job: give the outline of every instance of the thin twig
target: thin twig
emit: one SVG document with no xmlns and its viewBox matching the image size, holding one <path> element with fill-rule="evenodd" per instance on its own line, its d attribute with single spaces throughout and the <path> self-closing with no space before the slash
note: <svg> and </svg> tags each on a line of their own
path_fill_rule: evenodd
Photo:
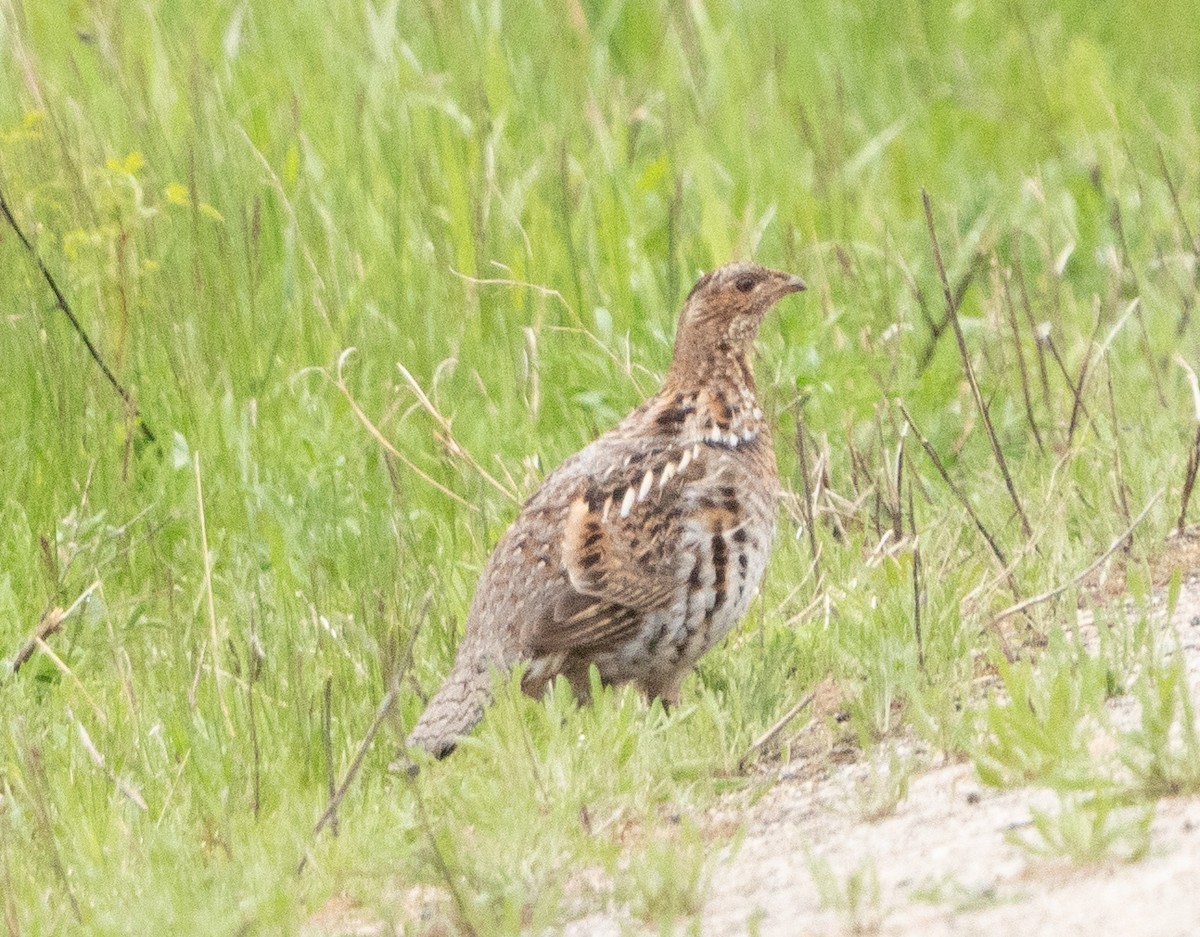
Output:
<svg viewBox="0 0 1200 937">
<path fill-rule="evenodd" d="M 1045 592 L 1020 601 L 998 613 L 992 620 L 992 626 L 1007 618 L 1024 611 L 1034 605 L 1044 602 L 1081 583 L 1097 569 L 1127 540 L 1165 492 L 1165 488 L 1160 488 L 1130 525 L 1124 530 L 1096 560 L 1070 580 Z"/>
<path fill-rule="evenodd" d="M 921 671 L 925 672 L 926 666 L 923 640 L 921 611 L 923 603 L 922 576 L 922 565 L 919 536 L 913 526 L 913 554 L 912 573 L 914 633 L 918 654 L 918 664 Z M 910 516 L 912 512 L 912 487 L 910 482 L 908 493 Z"/>
<path fill-rule="evenodd" d="M 339 806 L 361 768 L 364 759 L 379 729 L 394 707 L 402 683 L 412 662 L 412 653 L 417 637 L 426 618 L 433 599 L 433 592 L 429 591 L 426 595 L 403 656 L 390 679 L 388 689 L 379 704 L 374 718 L 358 747 L 340 786 L 333 793 L 325 810 L 314 826 L 312 835 L 314 839 L 336 816 Z M 310 857 L 307 850 L 297 865 L 297 875 L 302 873 Z"/>
<path fill-rule="evenodd" d="M 927 191 L 922 188 L 922 197 L 928 229 L 931 240 L 935 262 L 943 290 L 944 297 L 970 387 L 990 440 L 994 456 L 1003 477 L 1007 489 L 1021 522 L 1025 538 L 1032 536 L 1032 529 L 1019 498 L 976 378 L 957 313 L 957 305 L 948 280 L 934 223 L 931 202 Z"/>
<path fill-rule="evenodd" d="M 1093 353 L 1102 323 L 1102 309 L 1099 297 L 1094 296 L 1094 305 L 1096 312 L 1096 324 L 1084 355 L 1077 382 L 1073 400 L 1066 441 L 1066 449 L 1071 448 L 1083 404 L 1082 400 L 1091 363 Z"/>
<path fill-rule="evenodd" d="M 1200 240 L 1194 237 L 1187 222 L 1176 187 L 1167 167 L 1161 144 L 1158 144 L 1157 151 L 1159 164 L 1164 180 L 1167 185 L 1175 211 L 1185 237 L 1191 247 L 1196 259 L 1200 262 Z M 1197 274 L 1200 275 L 1200 266 L 1197 266 Z"/>
<path fill-rule="evenodd" d="M 897 447 L 897 455 L 895 477 L 895 508 L 893 520 L 893 531 L 896 541 L 900 542 L 903 537 L 903 490 L 905 451 L 905 440 L 909 428 L 906 423 L 899 428 L 899 441 Z"/>
<path fill-rule="evenodd" d="M 149 442 L 154 442 L 156 437 L 140 414 L 139 410 L 130 393 L 118 380 L 107 364 L 72 310 L 65 296 L 34 246 L 19 225 L 4 195 L 0 191 L 0 211 L 43 277 L 54 296 L 57 307 L 65 315 L 90 355 L 109 383 L 122 399 L 129 411 L 137 421 L 140 429 Z"/>
<path fill-rule="evenodd" d="M 1056 364 L 1063 379 L 1084 416 L 1091 423 L 1095 424 L 1081 395 L 1070 375 L 1069 371 L 1060 353 L 1049 329 L 1049 322 L 1039 335 L 1039 347 L 1048 348 Z"/>
<path fill-rule="evenodd" d="M 1013 268 L 1020 290 L 1022 311 L 1031 334 L 1034 339 L 1042 396 L 1043 409 L 1047 414 L 1052 413 L 1050 388 L 1046 363 L 1042 329 L 1035 320 L 1031 302 L 1020 259 L 1020 251 L 1015 251 L 1012 256 Z"/>
<path fill-rule="evenodd" d="M 931 338 L 922 355 L 917 367 L 917 374 L 923 374 L 932 361 L 941 337 L 950 324 L 950 313 L 946 311 L 940 322 L 933 322 L 926 309 L 924 297 L 915 283 L 911 284 L 917 293 L 917 298 L 931 331 Z M 972 257 L 971 264 L 967 270 L 960 278 L 953 292 L 956 308 L 960 305 L 984 261 L 984 255 L 977 253 Z"/>
<path fill-rule="evenodd" d="M 769 729 L 756 739 L 741 757 L 738 763 L 739 770 L 744 770 L 750 759 L 763 749 L 767 745 L 805 708 L 815 699 L 815 691 L 810 691 L 803 696 Z"/>
<path fill-rule="evenodd" d="M 1177 534 L 1182 535 L 1186 528 L 1186 518 L 1190 500 L 1200 466 L 1200 425 L 1198 425 L 1193 442 L 1188 454 L 1184 481 L 1181 492 L 1180 503 L 1180 511 L 1176 527 Z"/>
<path fill-rule="evenodd" d="M 1054 523 L 1059 515 L 1056 509 L 1060 502 L 1056 494 L 1063 469 L 1078 452 L 1068 451 L 1062 454 L 1051 471 L 1049 482 L 1043 500 L 1043 509 L 1037 513 L 1043 528 L 1035 533 L 1034 537 L 1017 547 L 1008 565 L 994 576 L 990 582 L 980 582 L 962 597 L 959 602 L 960 608 L 967 608 L 980 601 L 982 597 L 994 591 L 999 584 L 1006 582 L 1012 589 L 1012 577 L 1016 569 L 1032 554 L 1040 551 L 1039 543 L 1044 538 L 1046 529 Z M 1015 593 L 1014 597 L 1018 602 L 1022 597 Z"/>
<path fill-rule="evenodd" d="M 469 905 L 459 883 L 458 878 L 451 869 L 434 832 L 431 819 L 420 786 L 420 782 L 416 774 L 406 773 L 416 804 L 420 823 L 429 843 L 435 865 L 454 901 L 458 912 L 459 922 L 469 935 L 477 937 L 478 931 L 471 922 L 468 912 Z"/>
</svg>

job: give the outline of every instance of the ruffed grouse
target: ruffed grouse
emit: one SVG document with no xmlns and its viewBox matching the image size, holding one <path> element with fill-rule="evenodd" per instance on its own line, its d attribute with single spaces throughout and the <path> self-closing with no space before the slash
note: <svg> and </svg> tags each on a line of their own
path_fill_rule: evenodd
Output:
<svg viewBox="0 0 1200 937">
<path fill-rule="evenodd" d="M 454 666 L 407 739 L 409 745 L 444 757 L 483 716 L 494 672 L 528 661 L 522 688 L 539 696 L 556 675 L 565 675 L 580 698 L 588 695 L 588 667 L 594 663 L 606 683 L 632 682 L 649 696 L 675 702 L 682 680 L 700 656 L 727 634 L 745 612 L 764 572 L 774 534 L 778 479 L 770 428 L 756 400 L 750 357 L 762 317 L 783 296 L 806 288 L 801 278 L 748 263 L 731 263 L 701 278 L 689 294 L 679 319 L 673 359 L 662 389 L 616 426 L 555 469 L 531 497 L 497 545 L 479 581 Z"/>
</svg>

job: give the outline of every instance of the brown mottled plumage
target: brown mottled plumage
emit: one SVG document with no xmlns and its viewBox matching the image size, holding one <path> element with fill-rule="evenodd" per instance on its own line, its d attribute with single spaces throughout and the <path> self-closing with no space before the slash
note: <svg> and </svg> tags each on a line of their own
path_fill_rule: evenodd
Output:
<svg viewBox="0 0 1200 937">
<path fill-rule="evenodd" d="M 733 263 L 701 278 L 690 293 L 680 317 L 672 363 L 662 389 L 612 429 L 560 465 L 531 497 L 496 547 L 479 582 L 455 664 L 408 738 L 408 744 L 443 757 L 480 721 L 488 701 L 491 673 L 527 660 L 524 690 L 539 696 L 556 675 L 563 674 L 581 697 L 588 693 L 588 665 L 595 664 L 605 683 L 632 682 L 649 696 L 675 702 L 681 682 L 698 658 L 729 632 L 745 612 L 764 572 L 774 533 L 778 480 L 770 430 L 756 401 L 750 356 L 762 317 L 783 296 L 806 288 L 800 278 L 749 263 Z"/>
</svg>

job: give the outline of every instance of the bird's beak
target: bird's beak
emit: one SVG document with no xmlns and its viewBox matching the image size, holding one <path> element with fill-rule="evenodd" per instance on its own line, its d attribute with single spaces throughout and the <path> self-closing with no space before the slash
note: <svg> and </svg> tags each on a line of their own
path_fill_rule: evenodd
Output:
<svg viewBox="0 0 1200 937">
<path fill-rule="evenodd" d="M 782 295 L 803 291 L 807 289 L 807 284 L 801 277 L 793 275 L 785 275 L 783 281 L 780 285 L 780 291 Z"/>
</svg>

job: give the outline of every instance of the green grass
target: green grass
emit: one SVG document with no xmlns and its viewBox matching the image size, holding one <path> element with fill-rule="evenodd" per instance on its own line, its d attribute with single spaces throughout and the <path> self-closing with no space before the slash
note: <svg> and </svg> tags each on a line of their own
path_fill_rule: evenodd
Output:
<svg viewBox="0 0 1200 937">
<path fill-rule="evenodd" d="M 1077 589 L 992 629 L 1000 609 L 1069 580 L 1104 550 L 1161 488 L 1165 492 L 1109 566 L 1144 584 L 1177 517 L 1194 424 L 1190 388 L 1173 355 L 1197 361 L 1200 30 L 1191 3 L 1080 3 L 812 5 L 564 2 L 12 3 L 0 4 L 0 188 L 158 441 L 148 442 L 90 359 L 14 235 L 0 234 L 0 653 L 9 661 L 45 613 L 100 583 L 42 654 L 0 680 L 0 901 L 10 933 L 287 933 L 343 892 L 393 920 L 405 888 L 428 882 L 455 894 L 438 925 L 477 933 L 543 932 L 587 911 L 614 910 L 663 930 L 692 926 L 715 850 L 699 815 L 719 792 L 745 783 L 736 766 L 750 744 L 816 682 L 832 676 L 846 696 L 851 735 L 865 750 L 908 726 L 934 749 L 971 755 L 1001 783 L 1108 784 L 1081 755 L 1072 727 L 1120 689 L 1145 696 L 1145 727 L 1123 750 L 1143 798 L 1196 787 L 1198 748 L 1171 748 L 1169 726 L 1193 719 L 1175 674 L 1153 676 L 1158 644 L 1144 617 L 1122 623 L 1090 663 L 1063 642 Z M 666 369 L 677 308 L 698 271 L 746 254 L 806 276 L 811 289 L 765 324 L 758 372 L 791 498 L 763 595 L 738 633 L 704 660 L 670 715 L 619 691 L 580 711 L 559 687 L 544 704 L 505 691 L 476 737 L 412 784 L 384 772 L 394 744 L 450 662 L 478 571 L 516 506 L 453 450 L 396 367 L 401 364 L 452 422 L 454 439 L 503 485 L 527 494 L 547 470 L 633 406 Z M 963 334 L 1031 532 L 1022 531 L 975 406 L 945 313 L 920 198 L 928 190 L 951 284 L 963 284 Z M 417 631 L 396 710 L 340 808 L 339 836 L 311 834 L 328 798 L 324 698 L 328 682 L 332 774 L 343 777 Z M 893 484 L 902 425 L 902 401 L 1012 568 L 1012 583 L 910 431 L 900 492 Z M 979 700 L 972 678 L 1048 637 L 1048 668 L 1006 670 L 1016 707 Z M 795 439 L 801 411 L 808 468 L 822 461 L 826 495 L 809 539 Z M 333 382 L 342 355 L 346 390 L 400 452 L 453 498 L 381 450 Z M 914 635 L 912 520 L 919 535 L 922 643 Z M 1096 839 L 1072 834 L 1063 849 L 1087 854 Z M 875 549 L 901 513 L 900 540 Z"/>
</svg>

